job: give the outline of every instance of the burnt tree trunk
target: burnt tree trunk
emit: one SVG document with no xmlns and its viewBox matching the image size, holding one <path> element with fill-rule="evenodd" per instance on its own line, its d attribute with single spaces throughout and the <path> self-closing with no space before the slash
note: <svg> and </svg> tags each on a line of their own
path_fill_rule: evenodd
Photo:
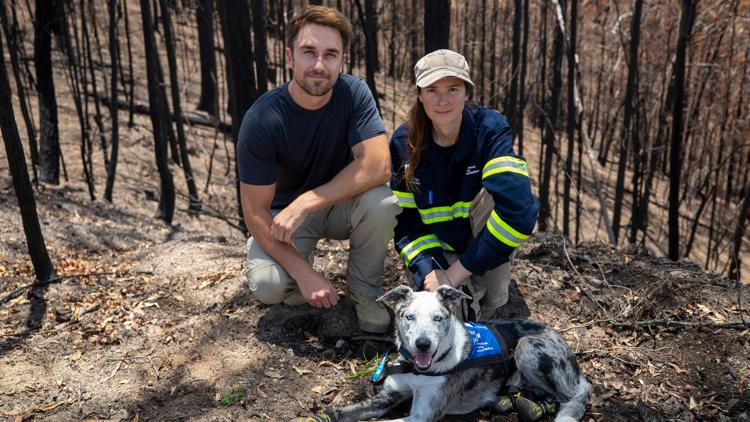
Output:
<svg viewBox="0 0 750 422">
<path fill-rule="evenodd" d="M 540 20 L 541 24 L 539 46 L 539 62 L 541 66 L 538 83 L 540 87 L 538 91 L 538 97 L 537 101 L 540 109 L 546 105 L 547 97 L 547 71 L 546 67 L 547 63 L 547 16 L 548 2 L 544 1 L 542 4 L 541 16 Z M 539 144 L 539 161 L 538 184 L 540 187 L 540 196 L 543 177 L 544 156 L 545 142 L 545 134 L 548 129 L 546 122 L 545 117 L 543 112 L 537 112 L 538 120 L 537 125 L 540 129 L 540 137 L 542 140 Z"/>
<path fill-rule="evenodd" d="M 232 121 L 232 140 L 235 145 L 238 139 L 238 135 L 244 114 L 256 98 L 255 83 L 253 76 L 252 55 L 251 50 L 246 47 L 250 44 L 249 23 L 249 11 L 245 2 L 231 2 L 227 0 L 220 0 L 219 5 L 224 43 L 224 52 L 226 59 L 226 70 L 228 85 L 229 108 Z M 236 159 L 234 166 L 237 207 L 239 226 L 244 227 L 240 197 L 239 175 Z"/>
<path fill-rule="evenodd" d="M 516 129 L 518 121 L 518 97 L 519 73 L 521 45 L 521 29 L 523 9 L 522 0 L 513 0 L 514 10 L 512 40 L 512 44 L 510 85 L 510 89 L 504 112 L 509 119 L 512 128 Z M 514 129 L 513 134 L 514 140 L 518 135 Z"/>
<path fill-rule="evenodd" d="M 40 180 L 52 184 L 59 184 L 60 168 L 60 154 L 58 125 L 57 104 L 55 94 L 51 56 L 51 39 L 54 15 L 54 8 L 50 6 L 49 2 L 44 0 L 36 0 L 36 12 L 34 30 L 35 34 L 34 41 L 34 60 L 35 64 L 40 125 L 40 142 L 39 160 Z"/>
<path fill-rule="evenodd" d="M 498 28 L 500 25 L 497 23 L 499 10 L 498 0 L 492 0 L 491 26 L 490 33 L 491 33 L 490 50 L 490 87 L 489 106 L 494 109 L 497 109 L 499 105 L 499 98 L 497 86 L 498 86 L 497 75 L 498 66 L 496 66 L 497 60 L 497 51 Z M 512 126 L 514 137 L 515 135 L 515 126 Z"/>
<path fill-rule="evenodd" d="M 111 154 L 109 162 L 107 166 L 107 177 L 104 197 L 107 201 L 112 202 L 112 198 L 118 158 L 119 146 L 119 134 L 117 86 L 118 75 L 117 58 L 118 45 L 117 36 L 117 0 L 108 0 L 109 24 L 109 40 L 110 66 L 111 73 L 110 80 L 110 102 L 111 130 Z"/>
<path fill-rule="evenodd" d="M 69 27 L 66 19 L 62 20 L 63 29 L 60 37 L 62 49 L 67 57 L 67 69 L 66 73 L 81 131 L 80 149 L 84 178 L 87 184 L 91 201 L 96 200 L 93 176 L 90 129 L 88 122 L 88 102 L 87 89 L 88 83 L 85 66 L 81 49 L 81 42 L 78 32 L 79 26 L 76 21 L 75 14 L 71 4 L 70 16 L 72 20 L 73 37 L 70 36 Z M 85 18 L 81 17 L 81 27 L 86 25 Z M 64 11 L 61 16 L 67 16 Z"/>
<path fill-rule="evenodd" d="M 29 149 L 32 167 L 32 183 L 37 183 L 38 179 L 38 170 L 39 158 L 35 127 L 32 115 L 28 105 L 27 95 L 23 83 L 18 46 L 16 42 L 16 36 L 9 21 L 4 3 L 0 5 L 0 18 L 3 28 L 3 32 L 8 45 L 13 73 L 15 77 L 16 87 L 16 91 L 18 96 L 27 136 L 29 140 Z"/>
<path fill-rule="evenodd" d="M 520 67 L 520 82 L 518 112 L 518 119 L 516 125 L 513 129 L 517 136 L 518 154 L 523 156 L 524 144 L 524 114 L 526 102 L 526 79 L 528 60 L 527 62 L 528 48 L 529 20 L 529 0 L 523 0 L 523 28 Z"/>
<path fill-rule="evenodd" d="M 263 0 L 251 0 L 251 6 L 253 30 L 254 52 L 257 85 L 256 83 L 256 96 L 260 96 L 268 90 L 268 86 L 269 74 L 267 44 L 266 37 L 266 23 Z"/>
<path fill-rule="evenodd" d="M 450 0 L 430 0 L 424 2 L 424 36 L 425 54 L 440 49 L 445 49 L 449 48 L 450 31 Z"/>
<path fill-rule="evenodd" d="M 174 112 L 180 156 L 185 179 L 188 187 L 189 197 L 189 211 L 199 211 L 201 207 L 197 189 L 190 162 L 189 157 L 182 113 L 178 76 L 178 72 L 175 51 L 176 47 L 171 20 L 171 11 L 168 6 L 166 0 L 160 0 L 162 22 L 164 29 L 170 79 L 170 86 L 172 101 L 172 107 Z"/>
<path fill-rule="evenodd" d="M 168 136 L 169 115 L 163 115 L 166 107 L 163 103 L 166 99 L 163 92 L 159 69 L 153 21 L 151 16 L 149 0 L 140 0 L 147 68 L 149 106 L 154 138 L 154 147 L 156 162 L 160 177 L 161 185 L 161 192 L 159 209 L 157 216 L 162 219 L 168 224 L 172 222 L 175 206 L 175 189 L 173 179 L 168 164 L 167 146 Z"/>
<path fill-rule="evenodd" d="M 410 57 L 411 59 L 409 69 L 413 69 L 419 59 L 420 55 L 418 39 L 417 25 L 409 25 L 408 34 Z M 411 0 L 411 9 L 410 7 L 411 17 L 410 22 L 417 22 L 418 16 L 418 4 L 417 0 Z M 409 71 L 411 83 L 415 83 L 415 76 L 413 71 Z"/>
<path fill-rule="evenodd" d="M 129 94 L 128 124 L 131 129 L 134 125 L 134 108 L 135 104 L 134 91 L 135 82 L 134 80 L 133 59 L 131 43 L 131 37 L 129 27 L 129 14 L 127 8 L 127 0 L 123 0 L 123 9 L 125 28 L 128 57 L 129 85 L 130 89 Z"/>
<path fill-rule="evenodd" d="M 620 147 L 617 176 L 615 190 L 615 199 L 613 213 L 613 230 L 615 237 L 615 241 L 619 240 L 619 233 L 624 190 L 625 171 L 627 166 L 629 150 L 629 143 L 633 110 L 633 104 L 637 89 L 638 57 L 638 50 L 640 35 L 640 22 L 642 6 L 642 0 L 635 0 L 634 11 L 631 20 L 631 33 L 630 54 L 627 84 L 624 102 L 624 110 L 623 125 L 620 137 Z M 638 204 L 633 204 L 635 210 Z M 633 189 L 635 192 L 635 185 Z"/>
<path fill-rule="evenodd" d="M 92 92 L 95 98 L 98 97 L 98 91 L 94 65 L 92 44 L 88 29 L 88 23 L 90 22 L 94 35 L 94 41 L 99 62 L 103 64 L 103 59 L 100 52 L 97 26 L 94 10 L 90 10 L 90 19 L 87 19 L 87 15 L 85 7 L 85 0 L 80 0 L 80 10 L 82 25 L 82 43 L 84 47 L 84 55 L 87 61 Z M 107 165 L 109 160 L 101 110 L 100 104 L 94 100 L 95 113 L 94 120 L 98 130 L 100 147 L 102 151 L 104 163 Z M 102 74 L 105 87 L 107 83 L 106 75 Z M 87 91 L 89 87 L 84 87 L 84 95 Z M 83 99 L 87 102 L 88 98 Z M 88 152 L 91 153 L 90 147 Z"/>
<path fill-rule="evenodd" d="M 697 0 L 683 0 L 679 34 L 674 69 L 674 93 L 672 129 L 670 148 L 669 204 L 668 217 L 668 257 L 675 261 L 680 258 L 679 249 L 679 188 L 681 180 L 681 169 L 683 130 L 683 112 L 685 93 L 686 54 L 697 6 Z"/>
<path fill-rule="evenodd" d="M 575 141 L 575 136 L 576 114 L 574 100 L 575 78 L 575 62 L 577 35 L 577 0 L 571 0 L 571 8 L 569 24 L 570 28 L 569 42 L 567 60 L 568 67 L 567 96 L 567 129 L 568 145 L 565 163 L 565 172 L 563 194 L 563 233 L 565 237 L 570 238 L 570 193 L 573 174 L 573 157 Z"/>
<path fill-rule="evenodd" d="M 547 113 L 545 125 L 544 144 L 545 150 L 541 184 L 540 187 L 540 202 L 539 229 L 543 231 L 547 229 L 551 215 L 550 191 L 552 167 L 554 158 L 553 153 L 555 149 L 556 132 L 558 125 L 558 109 L 562 87 L 562 74 L 561 69 L 564 46 L 564 35 L 561 30 L 559 25 L 556 25 L 553 42 L 552 71 L 552 89 L 547 108 Z M 559 5 L 564 9 L 565 1 L 561 0 Z"/>
<path fill-rule="evenodd" d="M 213 5 L 214 0 L 199 0 L 196 10 L 196 15 L 199 46 L 201 81 L 200 96 L 197 109 L 205 111 L 212 115 L 216 115 L 217 77 L 217 71 L 214 40 L 213 35 Z"/>
<path fill-rule="evenodd" d="M 36 205 L 31 183 L 29 179 L 23 148 L 19 134 L 12 106 L 12 93 L 4 60 L 0 60 L 0 128 L 5 146 L 6 154 L 16 196 L 18 202 L 28 249 L 37 281 L 47 281 L 54 277 L 54 268 L 47 251 L 37 212 Z M 0 36 L 0 58 L 4 57 L 2 42 L 2 36 Z"/>
<path fill-rule="evenodd" d="M 354 4 L 357 9 L 360 27 L 364 28 L 365 46 L 365 56 L 366 80 L 379 111 L 380 107 L 375 79 L 375 75 L 378 59 L 378 54 L 376 41 L 377 35 L 377 17 L 375 13 L 373 0 L 365 0 L 364 11 L 362 5 L 361 0 L 354 0 Z"/>
</svg>

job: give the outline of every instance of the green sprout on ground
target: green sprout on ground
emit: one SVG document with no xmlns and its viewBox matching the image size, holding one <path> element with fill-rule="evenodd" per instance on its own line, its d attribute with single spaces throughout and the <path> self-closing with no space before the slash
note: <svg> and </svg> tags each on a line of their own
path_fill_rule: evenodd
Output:
<svg viewBox="0 0 750 422">
<path fill-rule="evenodd" d="M 236 403 L 240 400 L 245 397 L 247 393 L 245 389 L 241 387 L 236 388 L 232 389 L 221 397 L 218 401 L 224 406 L 229 406 Z"/>
<path fill-rule="evenodd" d="M 358 378 L 364 376 L 370 376 L 375 372 L 378 365 L 382 357 L 377 354 L 369 360 L 365 360 L 365 369 L 353 373 L 347 374 L 347 378 L 353 379 Z"/>
</svg>

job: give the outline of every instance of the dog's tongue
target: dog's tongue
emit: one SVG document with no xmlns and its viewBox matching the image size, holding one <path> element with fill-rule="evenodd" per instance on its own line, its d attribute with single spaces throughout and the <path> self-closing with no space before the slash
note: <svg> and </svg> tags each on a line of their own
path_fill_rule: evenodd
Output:
<svg viewBox="0 0 750 422">
<path fill-rule="evenodd" d="M 414 353 L 414 359 L 416 364 L 421 368 L 427 368 L 431 364 L 432 356 L 430 353 Z"/>
</svg>

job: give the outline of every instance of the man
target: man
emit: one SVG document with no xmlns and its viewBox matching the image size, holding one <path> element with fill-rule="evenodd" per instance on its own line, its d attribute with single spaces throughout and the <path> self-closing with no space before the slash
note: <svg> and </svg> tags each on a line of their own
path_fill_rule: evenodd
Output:
<svg viewBox="0 0 750 422">
<path fill-rule="evenodd" d="M 329 280 L 312 268 L 313 251 L 319 238 L 350 239 L 350 247 L 347 274 L 348 294 L 355 306 L 358 324 L 363 331 L 378 333 L 388 332 L 390 324 L 389 313 L 375 299 L 383 293 L 382 276 L 387 244 L 392 235 L 396 216 L 401 210 L 397 200 L 385 184 L 390 179 L 390 156 L 384 126 L 367 85 L 358 78 L 340 73 L 352 34 L 351 23 L 337 10 L 320 6 L 312 6 L 300 12 L 289 24 L 289 44 L 286 49 L 287 60 L 293 74 L 292 80 L 262 96 L 245 115 L 240 131 L 237 149 L 244 221 L 252 235 L 248 242 L 246 275 L 248 284 L 257 299 L 266 304 L 284 303 L 291 305 L 306 303 L 319 308 L 329 308 L 338 302 L 337 292 Z"/>
</svg>

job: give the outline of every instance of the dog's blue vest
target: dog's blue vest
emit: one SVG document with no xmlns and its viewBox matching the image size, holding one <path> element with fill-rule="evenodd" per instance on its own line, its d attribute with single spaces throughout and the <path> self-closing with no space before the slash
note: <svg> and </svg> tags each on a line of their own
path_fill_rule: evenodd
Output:
<svg viewBox="0 0 750 422">
<path fill-rule="evenodd" d="M 507 354 L 500 343 L 503 341 L 501 336 L 499 340 L 493 331 L 497 331 L 486 325 L 473 322 L 465 322 L 464 326 L 471 341 L 471 351 L 466 359 L 468 360 L 498 355 L 503 356 Z"/>
<path fill-rule="evenodd" d="M 447 371 L 439 372 L 419 371 L 413 363 L 413 358 L 410 352 L 402 346 L 398 351 L 406 360 L 387 367 L 388 354 L 382 359 L 372 377 L 372 382 L 378 384 L 384 381 L 389 374 L 412 373 L 417 375 L 440 376 L 457 372 L 472 367 L 491 365 L 503 365 L 507 374 L 515 370 L 512 352 L 516 345 L 518 340 L 516 336 L 492 326 L 474 322 L 463 322 L 471 344 L 470 352 L 465 359 L 453 368 Z M 439 362 L 447 357 L 451 350 L 450 348 L 434 361 Z"/>
</svg>

